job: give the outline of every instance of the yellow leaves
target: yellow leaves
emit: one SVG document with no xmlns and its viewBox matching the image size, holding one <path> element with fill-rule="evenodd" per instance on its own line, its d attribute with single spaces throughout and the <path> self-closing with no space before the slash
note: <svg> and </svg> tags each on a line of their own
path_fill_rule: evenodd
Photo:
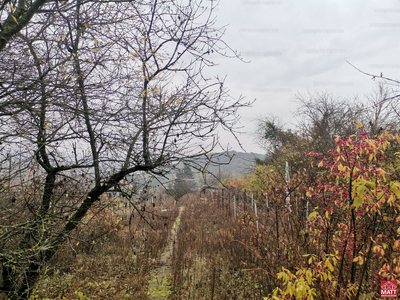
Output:
<svg viewBox="0 0 400 300">
<path fill-rule="evenodd" d="M 68 193 L 67 192 L 66 197 L 68 197 Z"/>
<path fill-rule="evenodd" d="M 360 197 L 356 197 L 354 200 L 352 207 L 356 208 L 354 209 L 357 210 L 363 203 L 363 199 Z"/>
<path fill-rule="evenodd" d="M 308 283 L 311 284 L 312 284 L 313 280 L 312 281 L 313 277 L 312 279 L 313 276 L 312 271 L 309 269 L 307 269 L 306 274 L 306 278 Z"/>
<path fill-rule="evenodd" d="M 336 150 L 337 150 L 338 153 L 340 153 L 341 149 L 339 145 Z"/>
<path fill-rule="evenodd" d="M 323 161 L 320 161 L 318 164 L 318 168 L 321 168 L 323 165 Z"/>
<path fill-rule="evenodd" d="M 386 177 L 385 176 L 386 172 L 381 168 L 380 168 L 377 170 L 382 177 L 383 177 L 384 181 L 385 183 L 386 181 Z"/>
<path fill-rule="evenodd" d="M 309 214 L 308 219 L 310 221 L 313 219 L 318 217 L 319 215 L 320 214 L 316 211 L 313 211 L 313 212 Z"/>
<path fill-rule="evenodd" d="M 390 189 L 396 196 L 396 197 L 400 198 L 400 190 L 393 184 L 391 184 Z"/>
<path fill-rule="evenodd" d="M 364 258 L 363 256 L 359 256 L 355 258 L 354 257 L 353 262 L 358 262 L 359 265 L 363 265 L 364 263 Z"/>
<path fill-rule="evenodd" d="M 15 16 L 11 15 L 11 16 L 13 19 L 17 24 L 18 26 L 19 24 Z"/>
<path fill-rule="evenodd" d="M 344 169 L 343 165 L 340 163 L 338 166 L 338 170 L 341 171 Z"/>
<path fill-rule="evenodd" d="M 356 131 L 364 126 L 363 125 L 361 122 L 357 124 L 355 129 Z"/>
<path fill-rule="evenodd" d="M 370 187 L 370 188 L 375 189 L 376 188 L 376 184 L 374 182 L 370 181 L 366 181 L 365 184 L 365 186 Z"/>
<path fill-rule="evenodd" d="M 366 190 L 365 182 L 362 182 L 357 188 L 357 192 L 358 196 L 359 196 L 363 195 Z"/>
<path fill-rule="evenodd" d="M 317 276 L 324 278 L 327 278 L 331 275 L 326 273 L 317 274 L 319 275 L 313 273 L 316 272 L 311 269 L 301 269 L 296 272 L 296 275 L 292 274 L 290 271 L 283 268 L 283 271 L 277 274 L 279 279 L 281 279 L 284 283 L 284 289 L 276 288 L 273 292 L 272 299 L 287 299 L 288 297 L 293 298 L 293 296 L 297 299 L 314 299 L 314 296 L 316 296 L 316 292 L 313 286 L 315 280 Z"/>
<path fill-rule="evenodd" d="M 11 9 L 13 13 L 15 9 L 12 4 L 9 4 L 10 9 L 11 7 Z"/>
<path fill-rule="evenodd" d="M 99 51 L 101 49 L 99 48 L 95 48 L 91 51 L 94 52 Z"/>
</svg>

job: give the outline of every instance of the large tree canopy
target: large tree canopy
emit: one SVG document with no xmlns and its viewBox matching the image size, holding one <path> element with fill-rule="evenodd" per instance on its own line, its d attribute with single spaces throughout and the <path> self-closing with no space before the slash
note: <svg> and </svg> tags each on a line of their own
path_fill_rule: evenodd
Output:
<svg viewBox="0 0 400 300">
<path fill-rule="evenodd" d="M 233 133 L 238 119 L 237 110 L 248 103 L 230 98 L 220 78 L 205 78 L 201 71 L 214 65 L 210 58 L 209 53 L 236 56 L 222 40 L 223 29 L 215 28 L 212 3 L 193 0 L 179 2 L 170 0 L 106 1 L 11 1 L 1 2 L 0 21 L 0 175 L 1 209 L 5 212 L 0 219 L 0 260 L 2 267 L 2 289 L 11 299 L 28 298 L 42 267 L 55 253 L 68 235 L 74 230 L 93 204 L 105 192 L 118 184 L 126 175 L 141 171 L 164 175 L 177 162 L 204 155 L 208 157 L 218 142 L 217 127 Z"/>
</svg>

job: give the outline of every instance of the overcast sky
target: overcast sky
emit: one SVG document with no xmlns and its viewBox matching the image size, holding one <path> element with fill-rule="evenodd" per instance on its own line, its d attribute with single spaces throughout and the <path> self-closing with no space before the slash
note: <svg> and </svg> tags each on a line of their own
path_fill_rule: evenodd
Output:
<svg viewBox="0 0 400 300">
<path fill-rule="evenodd" d="M 372 92 L 376 83 L 369 77 L 360 73 L 347 63 L 347 61 L 366 72 L 383 75 L 395 79 L 399 79 L 400 63 L 400 0 L 362 1 L 358 0 L 346 1 L 329 1 L 317 0 L 313 1 L 263 0 L 221 0 L 216 11 L 219 25 L 227 25 L 225 40 L 232 48 L 237 50 L 248 63 L 230 59 L 218 59 L 219 66 L 211 71 L 221 76 L 227 75 L 226 84 L 234 97 L 245 96 L 247 100 L 257 99 L 251 107 L 240 111 L 244 134 L 239 137 L 247 152 L 263 153 L 262 149 L 255 143 L 252 134 L 255 129 L 254 119 L 271 113 L 281 118 L 285 122 L 293 122 L 293 114 L 296 110 L 295 95 L 299 93 L 326 91 L 341 97 L 363 96 Z M 240 146 L 232 139 L 222 134 L 221 143 L 228 144 L 235 150 L 240 151 Z"/>
</svg>

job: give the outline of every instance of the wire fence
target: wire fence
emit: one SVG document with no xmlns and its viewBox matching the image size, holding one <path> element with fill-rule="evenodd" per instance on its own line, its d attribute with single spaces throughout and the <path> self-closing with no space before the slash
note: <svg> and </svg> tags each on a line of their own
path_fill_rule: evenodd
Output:
<svg viewBox="0 0 400 300">
<path fill-rule="evenodd" d="M 304 195 L 292 195 L 292 197 L 284 197 L 284 201 L 277 199 L 272 199 L 266 194 L 259 192 L 261 191 L 244 190 L 240 190 L 233 188 L 221 188 L 219 189 L 213 188 L 211 189 L 202 189 L 200 196 L 200 198 L 206 201 L 213 201 L 218 203 L 223 208 L 234 218 L 242 217 L 244 214 L 248 213 L 256 218 L 256 227 L 258 232 L 261 225 L 265 227 L 268 222 L 264 222 L 268 219 L 278 219 L 287 216 L 288 220 L 296 218 L 296 224 L 302 226 L 307 232 L 308 228 L 308 217 L 310 204 L 308 198 Z"/>
</svg>

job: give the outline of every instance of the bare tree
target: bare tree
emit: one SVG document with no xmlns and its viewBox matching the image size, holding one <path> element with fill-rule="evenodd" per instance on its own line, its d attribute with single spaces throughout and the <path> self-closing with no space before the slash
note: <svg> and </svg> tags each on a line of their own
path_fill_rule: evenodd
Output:
<svg viewBox="0 0 400 300">
<path fill-rule="evenodd" d="M 9 183 L 0 188 L 3 214 L 0 218 L 0 260 L 2 267 L 2 290 L 11 299 L 28 299 L 42 269 L 79 224 L 94 203 L 101 200 L 101 195 L 119 184 L 127 175 L 139 172 L 149 172 L 156 175 L 163 175 L 180 161 L 203 156 L 208 157 L 218 142 L 215 128 L 222 128 L 234 134 L 238 109 L 249 104 L 230 98 L 220 78 L 204 78 L 203 70 L 214 65 L 208 57 L 209 53 L 236 56 L 222 40 L 223 30 L 216 28 L 212 17 L 213 3 L 191 0 L 181 3 L 172 0 L 154 1 L 141 0 L 132 2 L 97 2 L 76 0 L 72 2 L 31 3 L 38 13 L 32 16 L 27 24 L 10 11 L 6 19 L 2 16 L 2 35 L 6 33 L 10 19 L 20 26 L 10 33 L 0 46 L 0 157 L 13 171 L 6 174 L 7 166 L 1 169 L 1 177 Z M 15 8 L 3 2 L 2 11 Z"/>
<path fill-rule="evenodd" d="M 317 92 L 304 95 L 299 94 L 295 96 L 299 106 L 297 118 L 300 129 L 303 135 L 310 139 L 313 146 L 313 151 L 325 153 L 334 146 L 335 136 L 343 136 L 353 134 L 355 128 L 357 119 L 361 117 L 363 111 L 363 107 L 357 99 L 347 99 L 338 97 L 327 92 Z"/>
<path fill-rule="evenodd" d="M 394 132 L 398 129 L 398 117 L 395 112 L 397 105 L 385 101 L 393 92 L 386 86 L 379 82 L 371 94 L 367 94 L 362 98 L 356 97 L 351 99 L 347 98 L 341 98 L 325 92 L 310 93 L 306 95 L 297 95 L 296 98 L 299 104 L 298 122 L 300 126 L 300 131 L 312 140 L 317 151 L 325 152 L 334 146 L 335 136 L 346 136 L 354 133 L 357 123 L 363 123 L 363 130 L 367 131 L 372 137 L 386 130 Z"/>
</svg>

